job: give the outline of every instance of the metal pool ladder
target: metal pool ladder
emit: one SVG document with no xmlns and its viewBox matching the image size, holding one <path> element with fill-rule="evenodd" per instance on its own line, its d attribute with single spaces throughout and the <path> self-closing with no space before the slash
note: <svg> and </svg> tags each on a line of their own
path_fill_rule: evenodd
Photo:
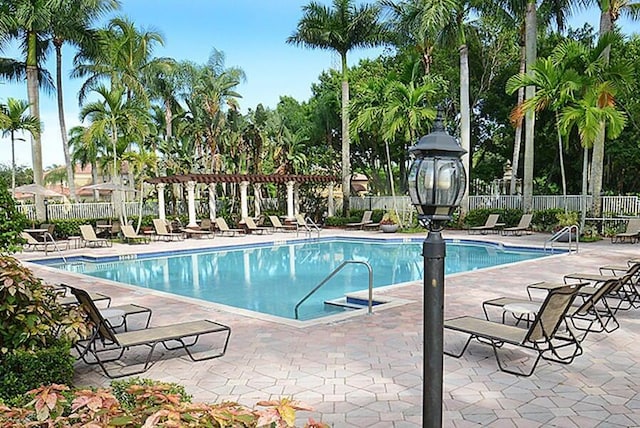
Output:
<svg viewBox="0 0 640 428">
<path fill-rule="evenodd" d="M 319 239 L 320 237 L 320 227 L 309 217 L 308 216 L 305 220 L 305 224 L 303 226 L 308 237 L 311 237 L 312 229 L 312 228 L 316 230 Z M 299 227 L 296 230 L 296 236 L 298 236 Z"/>
<path fill-rule="evenodd" d="M 366 266 L 368 270 L 368 277 L 369 281 L 368 288 L 368 314 L 372 314 L 373 298 L 373 272 L 370 264 L 364 261 L 356 260 L 347 260 L 343 262 L 335 269 L 322 281 L 317 285 L 295 305 L 295 319 L 299 319 L 298 311 L 300 306 L 312 295 L 317 291 L 348 264 L 361 264 Z"/>
<path fill-rule="evenodd" d="M 65 264 L 66 262 L 66 258 L 65 258 L 53 237 L 49 232 L 44 232 L 42 236 L 43 236 L 43 241 L 45 245 L 45 256 L 47 253 L 47 244 L 46 246 L 48 236 L 51 241 L 51 242 L 56 250 L 60 255 L 60 256 Z"/>
<path fill-rule="evenodd" d="M 546 252 L 548 243 L 550 246 L 551 252 L 553 252 L 553 244 L 556 242 L 566 234 L 568 237 L 569 254 L 572 252 L 572 243 L 576 242 L 575 243 L 575 252 L 578 253 L 579 241 L 579 229 L 578 225 L 573 225 L 569 226 L 566 226 L 562 229 L 553 235 L 546 241 L 545 240 L 544 249 Z M 573 239 L 573 234 L 575 234 L 575 239 Z"/>
</svg>

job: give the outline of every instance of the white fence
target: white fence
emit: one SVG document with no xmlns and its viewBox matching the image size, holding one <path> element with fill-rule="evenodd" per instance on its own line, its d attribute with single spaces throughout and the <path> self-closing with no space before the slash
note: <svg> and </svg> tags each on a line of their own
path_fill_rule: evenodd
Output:
<svg viewBox="0 0 640 428">
<path fill-rule="evenodd" d="M 47 218 L 51 220 L 76 218 L 81 219 L 98 219 L 115 218 L 115 213 L 113 206 L 110 202 L 103 202 L 99 203 L 56 204 L 49 204 L 46 206 L 47 214 Z M 138 216 L 140 207 L 138 202 L 128 202 L 124 204 L 124 211 L 127 216 Z M 27 205 L 18 205 L 18 209 L 23 213 L 31 220 L 36 220 L 35 205 L 31 204 Z M 145 203 L 142 210 L 142 215 L 149 215 L 158 216 L 158 211 L 157 204 Z"/>
<path fill-rule="evenodd" d="M 592 202 L 592 196 L 570 195 L 565 196 L 547 195 L 535 195 L 532 202 L 533 211 L 539 211 L 556 208 L 567 209 L 571 211 L 581 211 L 584 198 L 584 206 L 589 209 Z M 640 215 L 640 199 L 636 196 L 602 196 L 602 211 L 604 217 L 612 217 L 617 215 L 636 216 Z M 522 209 L 522 195 L 477 195 L 469 197 L 469 209 Z M 377 209 L 386 210 L 393 208 L 393 197 L 350 197 L 350 207 L 354 209 L 373 210 Z M 395 198 L 398 211 L 405 212 L 413 209 L 409 196 L 399 196 Z"/>
<path fill-rule="evenodd" d="M 92 219 L 115 218 L 113 207 L 110 202 L 102 203 L 50 204 L 46 206 L 49 220 L 71 218 Z M 394 198 L 389 196 L 377 197 L 350 197 L 350 205 L 351 209 L 372 210 L 391 210 L 395 207 L 400 213 L 412 212 L 414 208 L 408 196 L 398 196 Z M 636 196 L 602 196 L 602 211 L 604 217 L 613 217 L 617 215 L 628 216 L 640 216 L 640 198 Z M 518 195 L 486 195 L 484 196 L 469 196 L 470 210 L 479 209 L 522 209 L 522 197 Z M 533 199 L 533 211 L 539 211 L 549 209 L 566 207 L 571 211 L 581 211 L 583 196 L 579 195 L 556 196 L 542 195 L 535 195 Z M 140 205 L 136 202 L 129 202 L 124 205 L 127 216 L 138 216 Z M 144 203 L 142 215 L 158 216 L 158 208 L 156 203 Z M 36 220 L 35 205 L 21 205 L 17 207 L 31 220 Z M 584 201 L 587 208 L 591 205 L 591 196 L 586 196 Z"/>
</svg>

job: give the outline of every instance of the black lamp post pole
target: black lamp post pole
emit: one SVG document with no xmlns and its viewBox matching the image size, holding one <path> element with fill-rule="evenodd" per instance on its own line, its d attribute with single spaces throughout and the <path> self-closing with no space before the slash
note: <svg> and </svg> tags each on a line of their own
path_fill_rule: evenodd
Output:
<svg viewBox="0 0 640 428">
<path fill-rule="evenodd" d="M 423 365 L 423 427 L 442 427 L 443 372 L 443 339 L 444 301 L 444 263 L 446 252 L 446 246 L 439 229 L 430 223 L 430 229 L 423 244 L 424 270 L 423 313 L 424 360 Z"/>
</svg>

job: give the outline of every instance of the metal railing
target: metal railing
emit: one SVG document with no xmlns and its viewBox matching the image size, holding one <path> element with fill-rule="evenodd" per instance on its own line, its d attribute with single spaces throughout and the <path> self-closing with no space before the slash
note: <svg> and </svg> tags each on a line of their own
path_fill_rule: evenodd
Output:
<svg viewBox="0 0 640 428">
<path fill-rule="evenodd" d="M 567 240 L 569 248 L 568 250 L 571 254 L 572 250 L 572 243 L 575 242 L 575 251 L 577 254 L 579 247 L 579 225 L 572 225 L 570 226 L 566 226 L 559 231 L 552 235 L 549 239 L 545 241 L 544 248 L 545 252 L 547 249 L 547 245 L 549 244 L 552 252 L 553 250 L 553 244 L 559 242 L 565 242 L 560 240 L 567 236 Z"/>
<path fill-rule="evenodd" d="M 368 293 L 368 314 L 372 314 L 373 298 L 373 272 L 370 264 L 364 261 L 354 260 L 348 260 L 343 262 L 322 281 L 315 287 L 297 303 L 294 309 L 295 315 L 295 319 L 299 319 L 299 307 L 310 297 L 316 292 L 348 264 L 361 264 L 367 267 L 369 276 Z"/>
<path fill-rule="evenodd" d="M 60 255 L 60 256 L 65 264 L 66 262 L 66 258 L 65 258 L 53 237 L 49 232 L 45 232 L 42 234 L 45 250 L 45 255 L 49 254 L 48 253 L 47 248 L 47 239 L 48 237 L 56 250 Z"/>
<path fill-rule="evenodd" d="M 320 237 L 320 227 L 309 217 L 307 217 L 304 224 L 300 225 L 300 224 L 297 225 L 296 232 L 296 236 L 297 238 L 300 227 L 303 227 L 305 230 L 305 232 L 309 238 L 311 237 L 312 229 L 315 229 L 319 239 Z"/>
</svg>

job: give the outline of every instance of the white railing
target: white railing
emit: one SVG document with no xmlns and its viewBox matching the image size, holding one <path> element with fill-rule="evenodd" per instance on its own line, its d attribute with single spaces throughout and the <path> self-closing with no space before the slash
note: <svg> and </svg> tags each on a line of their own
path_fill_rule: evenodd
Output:
<svg viewBox="0 0 640 428">
<path fill-rule="evenodd" d="M 115 212 L 110 202 L 101 202 L 99 203 L 56 204 L 50 204 L 46 206 L 47 212 L 47 218 L 51 220 L 76 218 L 81 219 L 96 219 L 115 218 Z M 124 204 L 124 211 L 127 216 L 138 216 L 140 206 L 138 202 L 128 202 Z M 20 204 L 17 208 L 31 220 L 36 220 L 35 206 L 33 204 L 25 205 Z M 158 216 L 158 211 L 157 204 L 149 203 L 144 203 L 142 211 L 142 215 L 147 215 Z"/>
</svg>

